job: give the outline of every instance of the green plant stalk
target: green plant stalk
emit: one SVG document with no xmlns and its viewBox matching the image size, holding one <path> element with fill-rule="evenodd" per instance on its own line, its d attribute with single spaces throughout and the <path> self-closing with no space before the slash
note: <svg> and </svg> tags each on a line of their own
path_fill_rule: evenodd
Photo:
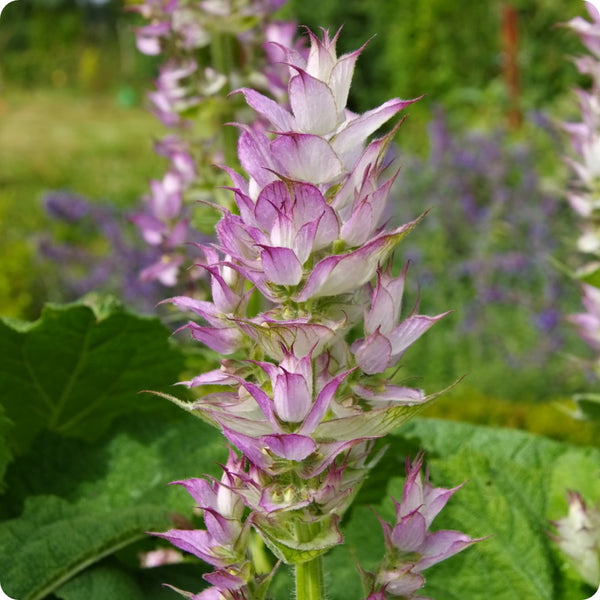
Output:
<svg viewBox="0 0 600 600">
<path fill-rule="evenodd" d="M 235 59 L 234 44 L 232 36 L 224 32 L 214 34 L 211 44 L 211 53 L 212 63 L 217 70 L 228 78 L 224 91 L 225 96 L 231 92 L 230 82 L 231 80 L 230 76 L 237 66 Z M 224 155 L 224 164 L 230 165 L 234 165 L 238 163 L 237 154 L 237 142 L 238 132 L 234 127 L 228 126 L 221 126 L 221 142 Z M 219 114 L 219 120 L 221 123 L 233 121 L 231 114 Z"/>
<path fill-rule="evenodd" d="M 324 600 L 324 582 L 322 556 L 320 555 L 309 561 L 297 564 L 295 569 L 296 587 L 296 600 Z"/>
</svg>

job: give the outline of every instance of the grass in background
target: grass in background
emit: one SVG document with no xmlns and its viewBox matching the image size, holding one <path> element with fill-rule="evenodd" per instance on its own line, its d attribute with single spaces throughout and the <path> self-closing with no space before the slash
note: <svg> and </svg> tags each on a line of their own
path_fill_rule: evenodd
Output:
<svg viewBox="0 0 600 600">
<path fill-rule="evenodd" d="M 32 92 L 7 91 L 0 100 L 0 182 L 3 188 L 9 188 L 25 202 L 29 203 L 39 195 L 40 190 L 68 188 L 93 198 L 106 198 L 120 205 L 132 205 L 146 189 L 149 177 L 159 175 L 164 161 L 153 152 L 152 140 L 162 133 L 162 126 L 145 109 L 120 107 L 113 98 L 104 96 L 81 96 L 53 90 L 37 90 Z"/>
<path fill-rule="evenodd" d="M 44 276 L 36 267 L 36 233 L 48 227 L 49 221 L 44 213 L 41 200 L 44 192 L 57 189 L 69 189 L 93 199 L 106 200 L 123 207 L 133 207 L 147 189 L 148 180 L 161 174 L 164 169 L 164 161 L 153 152 L 152 139 L 161 135 L 161 126 L 151 114 L 142 108 L 126 108 L 118 105 L 113 96 L 85 96 L 64 91 L 48 89 L 31 91 L 6 90 L 0 100 L 0 221 L 3 225 L 3 234 L 0 240 L 0 254 L 3 258 L 0 270 L 0 314 L 14 317 L 36 318 L 46 295 Z"/>
</svg>

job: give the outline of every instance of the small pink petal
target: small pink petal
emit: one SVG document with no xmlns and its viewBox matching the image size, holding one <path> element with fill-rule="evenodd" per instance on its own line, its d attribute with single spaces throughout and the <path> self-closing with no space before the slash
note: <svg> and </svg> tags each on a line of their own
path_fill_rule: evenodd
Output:
<svg viewBox="0 0 600 600">
<path fill-rule="evenodd" d="M 338 156 L 344 157 L 344 163 L 347 168 L 352 168 L 358 159 L 366 141 L 369 136 L 394 115 L 407 106 L 419 99 L 406 100 L 392 99 L 377 108 L 371 110 L 351 120 L 337 136 L 332 141 L 332 146 Z"/>
<path fill-rule="evenodd" d="M 393 231 L 378 236 L 360 248 L 344 255 L 335 255 L 326 257 L 317 264 L 309 276 L 304 287 L 294 299 L 301 302 L 311 298 L 337 295 L 354 291 L 372 278 L 380 263 L 384 261 L 407 233 L 413 229 L 417 222 L 415 220 Z"/>
<path fill-rule="evenodd" d="M 170 530 L 164 533 L 152 533 L 152 535 L 163 538 L 182 550 L 192 554 L 214 566 L 220 567 L 225 565 L 222 560 L 216 557 L 213 551 L 214 545 L 214 541 L 207 531 L 203 530 Z"/>
<path fill-rule="evenodd" d="M 314 135 L 295 133 L 281 135 L 272 142 L 271 147 L 272 156 L 276 157 L 278 165 L 277 171 L 290 178 L 301 181 L 308 182 L 316 185 L 335 182 L 343 175 L 344 171 L 342 163 L 328 142 L 322 138 Z"/>
<path fill-rule="evenodd" d="M 284 132 L 292 131 L 295 129 L 292 115 L 283 108 L 277 103 L 260 93 L 252 89 L 246 88 L 242 88 L 236 91 L 243 94 L 249 106 L 274 125 L 277 131 Z"/>
<path fill-rule="evenodd" d="M 438 321 L 450 312 L 448 312 L 432 317 L 421 315 L 410 317 L 401 322 L 399 326 L 394 329 L 386 335 L 392 346 L 392 355 L 397 355 L 402 353 L 431 327 Z"/>
<path fill-rule="evenodd" d="M 217 353 L 226 355 L 234 352 L 239 349 L 242 339 L 240 331 L 234 327 L 230 327 L 218 329 L 217 328 L 200 326 L 192 322 L 187 326 L 190 330 L 193 338 L 203 343 Z"/>
<path fill-rule="evenodd" d="M 448 530 L 441 530 L 430 534 L 427 539 L 421 551 L 426 555 L 419 562 L 419 569 L 425 569 L 454 555 L 476 542 L 481 540 L 471 538 L 461 532 Z"/>
<path fill-rule="evenodd" d="M 421 549 L 426 539 L 427 529 L 426 522 L 422 514 L 417 511 L 413 512 L 402 518 L 400 522 L 396 524 L 391 533 L 391 540 L 394 546 L 402 552 L 417 552 L 422 553 Z"/>
<path fill-rule="evenodd" d="M 291 248 L 263 246 L 261 256 L 262 265 L 266 279 L 278 285 L 295 286 L 300 282 L 303 273 L 301 264 L 294 252 Z"/>
<path fill-rule="evenodd" d="M 263 436 L 261 439 L 269 448 L 273 453 L 285 459 L 299 462 L 305 459 L 317 449 L 316 443 L 309 437 L 296 434 L 272 434 L 274 435 Z"/>
<path fill-rule="evenodd" d="M 372 374 L 381 373 L 386 370 L 389 365 L 392 352 L 392 347 L 388 339 L 377 331 L 375 332 L 355 348 L 353 344 L 352 351 L 354 352 L 356 361 L 361 370 L 367 374 Z"/>
<path fill-rule="evenodd" d="M 300 423 L 306 416 L 311 406 L 312 400 L 308 384 L 305 378 L 301 374 L 284 371 L 277 375 L 273 391 L 273 401 L 276 413 L 280 420 L 290 423 Z"/>
<path fill-rule="evenodd" d="M 272 459 L 264 452 L 265 444 L 260 440 L 243 434 L 223 426 L 223 432 L 225 436 L 235 447 L 239 449 L 246 458 L 260 469 L 267 470 L 272 466 Z"/>
<path fill-rule="evenodd" d="M 326 83 L 313 77 L 304 71 L 299 69 L 299 74 L 291 78 L 289 85 L 290 104 L 296 120 L 296 130 L 306 134 L 325 135 L 333 133 L 338 126 L 338 115 L 340 111 L 336 105 L 334 97 L 331 90 Z"/>
</svg>

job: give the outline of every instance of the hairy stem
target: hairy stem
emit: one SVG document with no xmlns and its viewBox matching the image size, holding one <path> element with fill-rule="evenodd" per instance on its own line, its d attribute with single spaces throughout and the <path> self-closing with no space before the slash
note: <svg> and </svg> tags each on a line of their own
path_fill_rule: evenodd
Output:
<svg viewBox="0 0 600 600">
<path fill-rule="evenodd" d="M 324 585 L 322 555 L 311 560 L 296 565 L 296 600 L 323 600 L 324 596 Z"/>
<path fill-rule="evenodd" d="M 225 95 L 230 92 L 231 75 L 236 67 L 235 55 L 232 36 L 224 33 L 214 35 L 211 45 L 211 50 L 212 62 L 217 71 L 226 76 L 228 81 L 224 91 Z M 223 126 L 221 129 L 221 142 L 224 155 L 224 163 L 230 166 L 237 164 L 237 142 L 238 132 L 233 126 Z M 227 122 L 232 120 L 232 115 L 228 114 L 223 114 L 221 120 Z"/>
</svg>

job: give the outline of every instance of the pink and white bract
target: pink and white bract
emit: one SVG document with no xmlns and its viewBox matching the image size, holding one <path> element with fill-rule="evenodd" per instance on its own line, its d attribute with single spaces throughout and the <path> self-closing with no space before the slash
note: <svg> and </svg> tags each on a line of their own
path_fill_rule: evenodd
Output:
<svg viewBox="0 0 600 600">
<path fill-rule="evenodd" d="M 429 483 L 427 473 L 424 478 L 421 472 L 423 464 L 423 455 L 419 454 L 412 465 L 408 460 L 406 466 L 407 476 L 400 503 L 394 499 L 395 509 L 395 521 L 394 526 L 380 519 L 383 529 L 386 547 L 386 556 L 376 574 L 363 573 L 363 577 L 368 580 L 375 589 L 367 600 L 375 600 L 399 597 L 412 600 L 427 600 L 423 597 L 413 595 L 426 583 L 421 571 L 456 554 L 479 540 L 475 540 L 460 532 L 448 530 L 428 531 L 433 521 L 446 504 L 449 499 L 461 486 L 451 489 L 435 488 Z"/>
<path fill-rule="evenodd" d="M 567 516 L 554 522 L 556 532 L 553 537 L 561 551 L 568 557 L 575 569 L 588 584 L 595 588 L 600 584 L 600 511 L 598 507 L 591 507 L 587 506 L 581 495 L 574 492 L 569 492 L 568 497 L 569 508 Z"/>
</svg>

